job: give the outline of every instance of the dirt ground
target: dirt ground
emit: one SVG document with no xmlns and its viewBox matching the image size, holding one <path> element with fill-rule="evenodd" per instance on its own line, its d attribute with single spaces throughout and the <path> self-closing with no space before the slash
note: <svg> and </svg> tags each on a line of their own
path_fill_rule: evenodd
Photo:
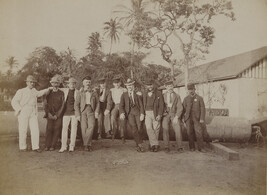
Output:
<svg viewBox="0 0 267 195">
<path fill-rule="evenodd" d="M 127 140 L 126 144 L 122 144 L 120 140 L 107 140 L 93 141 L 94 150 L 91 152 L 82 151 L 79 147 L 74 153 L 58 153 L 58 151 L 37 153 L 33 152 L 19 152 L 17 140 L 4 139 L 0 141 L 0 195 L 11 194 L 32 194 L 36 195 L 43 194 L 91 194 L 95 195 L 100 194 L 130 194 L 215 194 L 251 194 L 256 195 L 265 194 L 266 190 L 266 150 L 249 145 L 242 147 L 238 144 L 231 144 L 229 147 L 240 153 L 240 160 L 236 161 L 230 161 L 225 159 L 211 151 L 207 153 L 193 152 L 189 152 L 187 148 L 184 153 L 175 152 L 174 144 L 171 152 L 168 154 L 163 151 L 156 153 L 149 152 L 139 153 L 135 151 L 133 140 Z M 42 138 L 41 143 L 45 142 Z M 144 143 L 147 147 L 148 142 Z M 187 146 L 186 142 L 183 143 Z"/>
</svg>

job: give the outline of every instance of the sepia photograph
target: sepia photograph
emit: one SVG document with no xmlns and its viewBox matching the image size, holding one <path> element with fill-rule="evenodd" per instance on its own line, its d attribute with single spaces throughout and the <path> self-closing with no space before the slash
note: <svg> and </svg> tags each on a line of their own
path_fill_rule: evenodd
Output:
<svg viewBox="0 0 267 195">
<path fill-rule="evenodd" d="M 267 13 L 267 0 L 0 0 L 0 195 L 7 195 L 167 195 L 267 195 Z"/>
</svg>

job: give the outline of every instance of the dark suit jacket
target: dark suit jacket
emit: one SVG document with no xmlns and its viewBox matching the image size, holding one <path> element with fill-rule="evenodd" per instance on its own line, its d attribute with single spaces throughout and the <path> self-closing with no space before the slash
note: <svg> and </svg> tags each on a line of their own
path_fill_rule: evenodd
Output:
<svg viewBox="0 0 267 195">
<path fill-rule="evenodd" d="M 112 109 L 113 105 L 112 97 L 111 94 L 110 90 L 106 88 L 105 90 L 104 97 L 104 106 L 102 106 L 106 109 L 110 111 Z M 100 89 L 96 89 L 98 90 L 96 91 L 98 95 L 100 101 Z"/>
<path fill-rule="evenodd" d="M 120 114 L 124 113 L 126 117 L 129 115 L 130 109 L 130 100 L 128 92 L 124 92 L 121 97 L 120 105 L 119 106 L 119 110 Z M 144 114 L 144 109 L 142 100 L 142 96 L 136 94 L 136 92 L 134 92 L 134 99 L 135 105 L 138 109 L 140 113 L 140 114 Z"/>
<path fill-rule="evenodd" d="M 152 93 L 153 100 L 154 98 L 153 108 L 153 112 L 155 117 L 159 116 L 158 115 L 162 116 L 163 115 L 164 107 L 164 102 L 162 93 L 160 91 L 154 90 L 153 95 Z M 148 92 L 146 92 L 143 94 L 143 98 L 144 110 L 146 110 L 147 102 Z"/>
<path fill-rule="evenodd" d="M 77 95 L 75 103 L 75 116 L 80 116 L 81 112 L 83 112 L 86 106 L 86 101 L 85 97 L 86 99 L 85 91 L 80 91 L 82 92 L 78 92 Z M 99 113 L 99 98 L 96 92 L 92 92 L 91 99 L 91 107 L 94 112 Z"/>
<path fill-rule="evenodd" d="M 193 114 L 195 118 L 199 121 L 200 119 L 205 120 L 205 105 L 202 97 L 196 94 L 194 97 L 192 97 L 189 95 L 184 98 L 183 105 L 185 110 L 184 117 L 184 121 L 186 121 L 190 118 L 190 114 Z"/>
<path fill-rule="evenodd" d="M 180 120 L 183 112 L 183 107 L 181 99 L 179 95 L 174 92 L 173 91 L 172 96 L 171 100 L 172 104 L 170 111 L 169 110 L 170 115 L 174 117 L 174 116 L 178 116 L 178 117 Z M 167 111 L 168 106 L 167 103 L 167 92 L 165 92 L 163 96 L 164 96 L 164 101 L 165 105 L 164 107 L 164 111 Z"/>
</svg>

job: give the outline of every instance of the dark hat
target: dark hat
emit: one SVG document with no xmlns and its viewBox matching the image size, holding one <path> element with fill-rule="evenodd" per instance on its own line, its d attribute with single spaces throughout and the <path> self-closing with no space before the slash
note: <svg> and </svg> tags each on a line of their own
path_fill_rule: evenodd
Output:
<svg viewBox="0 0 267 195">
<path fill-rule="evenodd" d="M 82 80 L 82 81 L 86 80 L 90 80 L 91 82 L 91 77 L 89 76 L 85 76 Z"/>
<path fill-rule="evenodd" d="M 148 80 L 143 81 L 143 84 L 146 85 L 153 85 L 155 83 L 150 79 L 146 79 Z"/>
<path fill-rule="evenodd" d="M 28 82 L 35 82 L 36 84 L 37 81 L 34 76 L 30 75 L 28 75 L 25 81 Z"/>
<path fill-rule="evenodd" d="M 132 85 L 136 82 L 130 78 L 128 78 L 126 82 L 123 84 L 126 86 Z"/>
<path fill-rule="evenodd" d="M 113 81 L 113 83 L 117 83 L 121 81 L 121 77 L 118 75 L 116 76 L 114 76 Z"/>
<path fill-rule="evenodd" d="M 106 81 L 107 80 L 103 77 L 99 79 L 98 78 L 98 83 L 105 83 Z"/>
<path fill-rule="evenodd" d="M 195 88 L 194 84 L 188 84 L 187 87 L 188 90 L 191 90 L 195 89 Z"/>
</svg>

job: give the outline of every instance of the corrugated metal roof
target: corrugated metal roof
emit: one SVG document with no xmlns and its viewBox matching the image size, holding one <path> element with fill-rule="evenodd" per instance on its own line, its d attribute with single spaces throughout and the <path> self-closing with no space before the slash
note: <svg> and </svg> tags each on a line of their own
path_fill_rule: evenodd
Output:
<svg viewBox="0 0 267 195">
<path fill-rule="evenodd" d="M 203 83 L 203 82 L 219 80 L 234 78 L 236 77 L 245 70 L 250 67 L 257 62 L 266 57 L 267 57 L 267 46 L 261 48 L 240 54 L 222 59 L 194 67 L 189 69 L 189 83 Z M 176 77 L 176 82 L 177 86 L 183 86 L 184 84 L 184 75 L 183 73 Z"/>
</svg>

